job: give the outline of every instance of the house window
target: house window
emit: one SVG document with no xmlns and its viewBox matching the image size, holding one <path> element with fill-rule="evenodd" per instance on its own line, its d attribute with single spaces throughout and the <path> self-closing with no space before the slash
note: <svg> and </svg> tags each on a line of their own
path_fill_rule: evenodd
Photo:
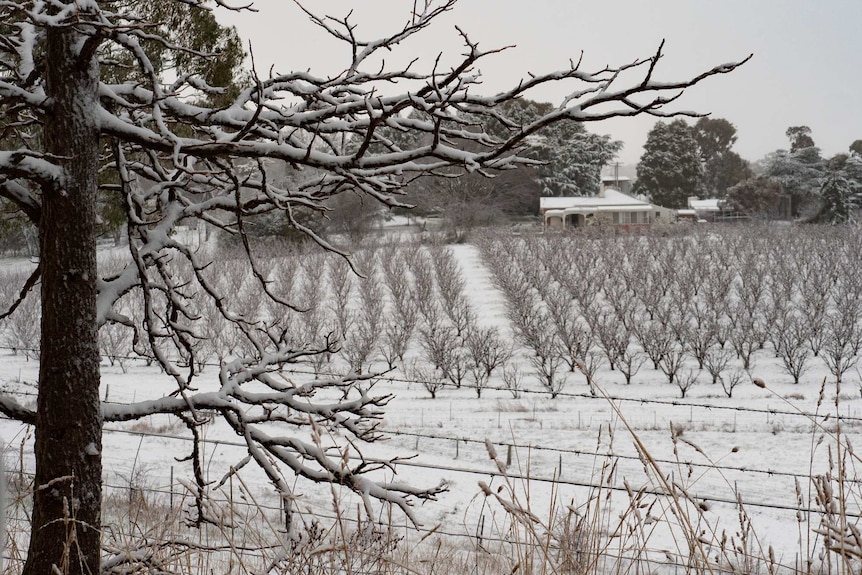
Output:
<svg viewBox="0 0 862 575">
<path fill-rule="evenodd" d="M 612 212 L 612 221 L 614 224 L 618 224 L 622 223 L 621 220 L 621 213 L 617 212 Z"/>
</svg>

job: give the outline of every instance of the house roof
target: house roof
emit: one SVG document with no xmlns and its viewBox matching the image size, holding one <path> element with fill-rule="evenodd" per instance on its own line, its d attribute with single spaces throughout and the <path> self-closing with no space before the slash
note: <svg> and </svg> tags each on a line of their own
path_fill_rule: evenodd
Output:
<svg viewBox="0 0 862 575">
<path fill-rule="evenodd" d="M 649 211 L 653 209 L 650 203 L 640 200 L 614 189 L 606 189 L 597 196 L 589 197 L 540 197 L 540 210 L 544 212 L 561 210 L 570 213 L 601 211 Z"/>
<path fill-rule="evenodd" d="M 688 201 L 688 207 L 698 212 L 717 212 L 722 210 L 720 203 L 722 201 L 716 198 L 708 199 L 696 199 L 690 198 Z"/>
</svg>

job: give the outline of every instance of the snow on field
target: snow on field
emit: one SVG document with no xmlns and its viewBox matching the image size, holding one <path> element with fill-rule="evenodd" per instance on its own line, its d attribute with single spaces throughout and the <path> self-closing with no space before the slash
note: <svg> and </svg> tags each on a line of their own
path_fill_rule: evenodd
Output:
<svg viewBox="0 0 862 575">
<path fill-rule="evenodd" d="M 703 519 L 717 531 L 739 532 L 737 499 L 743 501 L 764 549 L 771 544 L 780 559 L 790 564 L 801 549 L 796 484 L 807 502 L 811 496 L 810 475 L 829 472 L 830 448 L 833 458 L 836 414 L 841 416 L 841 432 L 854 439 L 862 423 L 862 401 L 858 372 L 848 372 L 836 405 L 834 378 L 818 359 L 797 386 L 790 382 L 774 353 L 767 349 L 757 351 L 751 376 L 764 380 L 765 389 L 746 381 L 728 399 L 719 386 L 702 381 L 681 400 L 679 390 L 648 362 L 628 386 L 618 371 L 603 366 L 597 374 L 598 397 L 592 396 L 581 373 L 567 373 L 563 392 L 554 400 L 527 374 L 525 390 L 515 399 L 495 374 L 480 400 L 469 386 L 444 388 L 434 400 L 423 387 L 397 370 L 382 377 L 375 389 L 392 395 L 382 427 L 387 440 L 361 448 L 367 458 L 413 457 L 396 465 L 398 479 L 427 487 L 446 480 L 450 488 L 435 501 L 417 505 L 417 516 L 426 529 L 441 524 L 441 531 L 476 536 L 501 509 L 479 492 L 480 480 L 495 489 L 504 482 L 487 453 L 485 439 L 495 445 L 501 461 L 511 457 L 508 474 L 534 513 L 546 519 L 552 505 L 580 507 L 600 488 L 617 490 L 609 509 L 622 510 L 627 500 L 624 485 L 660 493 L 663 483 L 645 469 L 643 449 L 656 461 L 667 483 L 676 484 L 705 509 Z M 138 423 L 108 425 L 104 437 L 105 485 L 182 491 L 176 484 L 193 479 L 189 466 L 178 461 L 191 452 L 185 427 L 166 417 L 151 416 Z M 463 273 L 466 294 L 481 326 L 500 328 L 507 339 L 514 338 L 503 293 L 497 289 L 478 249 L 471 244 L 450 247 Z M 132 361 L 125 372 L 104 362 L 101 394 L 107 401 L 124 403 L 165 396 L 173 391 L 172 380 L 140 361 Z M 208 480 L 217 481 L 246 455 L 233 433 L 216 419 L 205 428 L 204 461 Z M 7 349 L 0 362 L 1 387 L 19 393 L 25 402 L 34 400 L 37 364 Z M 32 432 L 15 422 L 1 420 L 0 434 L 6 446 L 5 463 L 14 470 L 32 471 Z M 333 490 L 296 479 L 297 507 L 304 512 L 333 516 Z M 244 481 L 254 487 L 265 504 L 277 507 L 278 502 L 262 473 L 249 465 L 240 472 Z M 649 542 L 657 549 L 674 549 L 671 535 L 658 533 Z M 209 367 L 197 386 L 215 385 L 216 369 Z M 356 501 L 341 489 L 335 491 L 341 505 L 354 506 Z M 296 379 L 309 378 L 306 366 L 297 366 Z M 817 406 L 822 382 L 827 381 L 822 403 Z M 520 350 L 520 362 L 526 362 L 526 350 Z M 23 448 L 23 464 L 17 461 Z"/>
</svg>

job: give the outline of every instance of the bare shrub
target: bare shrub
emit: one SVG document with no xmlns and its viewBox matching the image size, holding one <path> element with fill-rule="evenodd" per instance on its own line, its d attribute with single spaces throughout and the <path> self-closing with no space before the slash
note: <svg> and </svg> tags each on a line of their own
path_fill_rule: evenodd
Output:
<svg viewBox="0 0 862 575">
<path fill-rule="evenodd" d="M 821 358 L 830 372 L 836 379 L 836 383 L 841 383 L 843 374 L 853 367 L 860 358 L 854 354 L 854 345 L 859 327 L 856 316 L 846 315 L 842 312 L 836 312 L 827 319 Z"/>
<path fill-rule="evenodd" d="M 114 323 L 107 323 L 100 328 L 99 335 L 99 340 L 100 348 L 104 356 L 107 357 L 111 366 L 119 365 L 124 374 L 126 371 L 125 359 L 132 354 L 133 329 L 125 325 Z"/>
<path fill-rule="evenodd" d="M 559 347 L 554 334 L 543 331 L 539 331 L 532 336 L 533 342 L 532 349 L 533 353 L 530 357 L 530 362 L 541 383 L 551 395 L 555 400 L 564 387 L 566 380 L 565 374 L 560 374 L 560 368 L 563 361 L 559 351 Z"/>
<path fill-rule="evenodd" d="M 615 369 L 618 360 L 628 346 L 629 342 L 629 334 L 622 322 L 612 313 L 603 310 L 591 325 L 593 333 L 596 334 L 599 346 L 605 354 L 611 370 Z"/>
<path fill-rule="evenodd" d="M 717 383 L 721 374 L 729 365 L 733 356 L 733 352 L 728 348 L 714 346 L 709 349 L 704 357 L 704 367 L 711 377 L 713 385 Z"/>
<path fill-rule="evenodd" d="M 350 304 L 353 291 L 353 271 L 345 260 L 340 257 L 329 257 L 328 276 L 331 291 L 330 306 L 337 325 L 339 337 L 346 338 L 351 329 L 354 319 Z"/>
<path fill-rule="evenodd" d="M 431 368 L 418 362 L 414 361 L 408 369 L 408 376 L 412 381 L 419 382 L 430 395 L 431 399 L 436 399 L 437 393 L 445 387 L 445 377 L 439 369 Z"/>
<path fill-rule="evenodd" d="M 641 352 L 627 347 L 618 358 L 618 364 L 619 370 L 623 375 L 627 384 L 631 384 L 633 377 L 639 372 L 643 365 L 647 361 L 647 357 Z"/>
<path fill-rule="evenodd" d="M 683 331 L 683 341 L 689 353 L 697 360 L 699 369 L 703 369 L 706 356 L 709 351 L 716 342 L 715 331 L 715 324 L 711 322 L 707 321 L 700 324 L 702 325 L 688 324 Z"/>
<path fill-rule="evenodd" d="M 681 398 L 685 398 L 688 391 L 698 383 L 698 370 L 688 369 L 677 375 L 675 379 L 676 384 L 679 389 L 681 394 Z"/>
<path fill-rule="evenodd" d="M 460 388 L 464 378 L 467 374 L 468 366 L 466 354 L 460 346 L 453 328 L 446 325 L 438 325 L 436 326 L 426 326 L 420 329 L 420 342 L 427 360 L 448 379 L 456 386 Z"/>
<path fill-rule="evenodd" d="M 774 337 L 777 344 L 776 352 L 781 361 L 786 373 L 792 377 L 794 383 L 798 384 L 802 375 L 807 369 L 811 352 L 808 344 L 810 331 L 802 317 L 794 314 L 787 316 L 782 322 L 777 322 L 774 328 L 775 333 Z"/>
<path fill-rule="evenodd" d="M 498 330 L 492 327 L 488 328 L 473 327 L 467 334 L 464 343 L 477 396 L 481 397 L 481 391 L 486 385 L 493 371 L 506 362 L 511 356 L 512 351 L 511 347 L 500 335 Z"/>
<path fill-rule="evenodd" d="M 636 337 L 638 342 L 653 364 L 654 369 L 660 369 L 660 364 L 665 355 L 672 349 L 673 337 L 671 332 L 665 325 L 658 321 L 646 321 L 635 331 Z"/>
<path fill-rule="evenodd" d="M 732 397 L 733 390 L 747 379 L 747 375 L 745 371 L 741 370 L 731 370 L 721 374 L 719 377 L 719 381 L 725 394 L 730 398 Z"/>
<path fill-rule="evenodd" d="M 761 348 L 765 335 L 762 322 L 758 319 L 746 315 L 745 312 L 741 312 L 735 319 L 734 326 L 730 333 L 730 342 L 739 359 L 741 359 L 744 369 L 750 369 L 754 353 Z"/>
<path fill-rule="evenodd" d="M 591 394 L 595 397 L 596 393 L 595 383 L 596 385 L 595 377 L 603 362 L 602 355 L 598 352 L 592 350 L 585 353 L 577 362 L 577 368 L 584 375 Z"/>
<path fill-rule="evenodd" d="M 523 374 L 516 363 L 508 363 L 503 366 L 502 375 L 501 375 L 505 389 L 509 391 L 514 399 L 519 399 L 523 386 Z"/>
<path fill-rule="evenodd" d="M 430 259 L 424 251 L 417 249 L 409 255 L 407 262 L 413 278 L 414 296 L 418 311 L 429 325 L 439 323 L 439 310 L 434 289 L 434 271 Z"/>
<path fill-rule="evenodd" d="M 443 308 L 453 325 L 457 336 L 461 337 L 475 321 L 475 316 L 464 294 L 464 280 L 457 263 L 451 251 L 447 248 L 437 247 L 431 250 L 431 258 L 435 272 L 440 295 L 444 303 Z"/>
<path fill-rule="evenodd" d="M 380 353 L 386 362 L 389 369 L 393 369 L 399 361 L 403 362 L 405 354 L 409 346 L 412 336 L 414 326 L 392 317 L 387 317 L 380 342 L 379 347 Z"/>
<path fill-rule="evenodd" d="M 686 355 L 685 350 L 679 346 L 671 346 L 663 356 L 659 362 L 659 368 L 666 377 L 669 384 L 674 384 L 676 375 L 683 365 Z"/>
<path fill-rule="evenodd" d="M 14 312 L 3 321 L 6 327 L 3 338 L 6 345 L 16 353 L 22 353 L 27 360 L 38 358 L 40 345 L 40 303 L 37 289 L 32 291 L 22 300 Z"/>
</svg>

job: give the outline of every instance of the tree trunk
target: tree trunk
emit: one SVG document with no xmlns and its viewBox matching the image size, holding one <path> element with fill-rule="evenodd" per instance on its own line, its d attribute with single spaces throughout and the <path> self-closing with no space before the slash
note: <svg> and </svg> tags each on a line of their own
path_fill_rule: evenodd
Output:
<svg viewBox="0 0 862 575">
<path fill-rule="evenodd" d="M 42 299 L 41 355 L 35 436 L 36 467 L 32 531 L 24 575 L 43 575 L 51 573 L 92 574 L 100 571 L 101 451 L 101 415 L 98 389 L 100 376 L 96 306 L 96 201 L 99 147 L 99 131 L 96 112 L 98 101 L 98 65 L 95 56 L 95 41 L 71 27 L 47 29 L 46 89 L 54 107 L 44 121 L 45 151 L 60 157 L 55 160 L 64 173 L 64 180 L 43 187 L 40 232 L 41 295 Z"/>
</svg>

